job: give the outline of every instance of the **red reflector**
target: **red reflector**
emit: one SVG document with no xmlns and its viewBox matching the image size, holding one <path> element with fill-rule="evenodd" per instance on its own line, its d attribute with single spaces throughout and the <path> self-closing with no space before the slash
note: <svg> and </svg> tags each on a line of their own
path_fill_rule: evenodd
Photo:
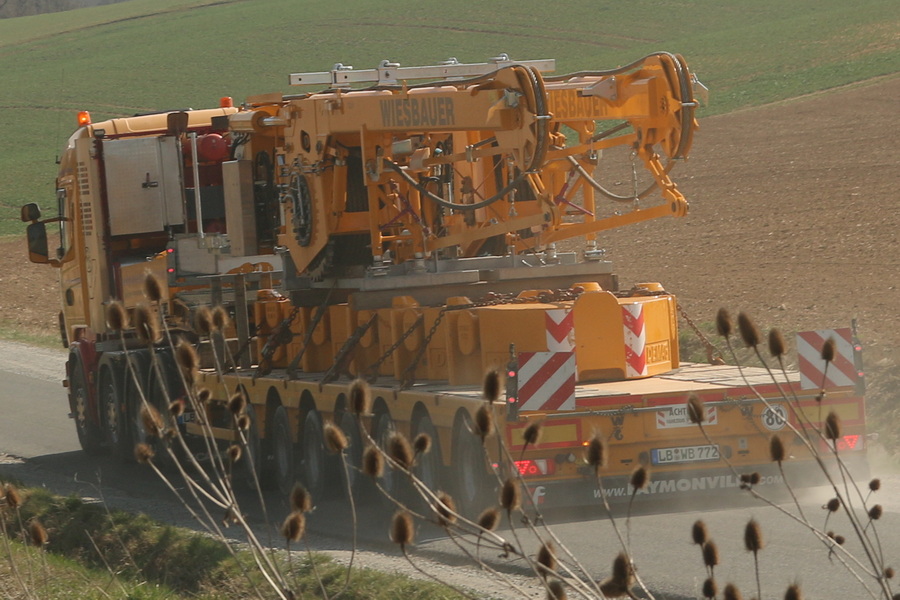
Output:
<svg viewBox="0 0 900 600">
<path fill-rule="evenodd" d="M 525 460 L 515 461 L 516 468 L 522 476 L 528 476 L 551 475 L 555 470 L 555 463 L 552 462 L 545 459 L 538 459 L 536 460 Z"/>
<path fill-rule="evenodd" d="M 168 268 L 167 271 L 169 273 L 174 273 L 175 271 L 175 269 L 173 268 Z"/>
<path fill-rule="evenodd" d="M 168 248 L 167 251 L 169 253 L 174 253 L 174 248 Z"/>
<path fill-rule="evenodd" d="M 516 376 L 516 372 L 512 370 L 508 371 L 508 377 L 510 377 L 511 378 Z"/>
<path fill-rule="evenodd" d="M 517 402 L 517 399 L 514 397 L 508 397 L 508 400 L 507 398 L 508 403 L 513 404 Z"/>
<path fill-rule="evenodd" d="M 842 441 L 842 447 L 848 449 L 854 449 L 859 441 L 859 435 L 844 435 Z"/>
</svg>

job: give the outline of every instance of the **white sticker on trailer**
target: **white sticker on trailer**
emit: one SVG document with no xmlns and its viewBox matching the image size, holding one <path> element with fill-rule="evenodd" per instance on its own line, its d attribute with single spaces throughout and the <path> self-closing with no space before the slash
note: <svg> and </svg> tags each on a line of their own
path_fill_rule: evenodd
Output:
<svg viewBox="0 0 900 600">
<path fill-rule="evenodd" d="M 685 427 L 696 426 L 689 418 L 687 406 L 675 406 L 665 409 L 657 411 L 656 424 L 658 429 L 680 428 Z M 715 425 L 718 423 L 717 416 L 717 407 L 713 406 L 705 406 L 706 414 L 705 425 Z"/>
</svg>

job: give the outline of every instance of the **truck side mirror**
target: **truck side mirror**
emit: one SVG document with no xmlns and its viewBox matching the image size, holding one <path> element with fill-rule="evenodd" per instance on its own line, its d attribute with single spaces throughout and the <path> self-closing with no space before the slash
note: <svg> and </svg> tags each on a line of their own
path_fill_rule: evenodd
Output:
<svg viewBox="0 0 900 600">
<path fill-rule="evenodd" d="M 41 216 L 41 212 L 39 206 L 35 203 L 29 203 L 21 207 L 21 218 L 22 222 L 30 222 L 39 220 Z"/>
<path fill-rule="evenodd" d="M 40 264 L 46 264 L 51 262 L 49 256 L 46 226 L 44 222 L 35 221 L 28 225 L 26 230 L 29 258 L 32 262 Z M 24 215 L 24 206 L 23 208 L 23 217 Z"/>
</svg>

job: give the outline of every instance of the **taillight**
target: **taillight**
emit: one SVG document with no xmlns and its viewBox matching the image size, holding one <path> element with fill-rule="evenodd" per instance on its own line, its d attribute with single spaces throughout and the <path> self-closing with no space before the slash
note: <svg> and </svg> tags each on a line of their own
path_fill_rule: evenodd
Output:
<svg viewBox="0 0 900 600">
<path fill-rule="evenodd" d="M 555 463 L 546 459 L 535 459 L 531 460 L 523 460 L 515 461 L 516 467 L 521 475 L 525 477 L 532 476 L 539 476 L 552 475 L 555 471 Z"/>
</svg>

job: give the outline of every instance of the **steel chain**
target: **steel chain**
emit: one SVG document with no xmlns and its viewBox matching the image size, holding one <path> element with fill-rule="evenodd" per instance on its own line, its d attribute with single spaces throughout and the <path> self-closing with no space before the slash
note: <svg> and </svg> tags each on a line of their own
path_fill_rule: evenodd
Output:
<svg viewBox="0 0 900 600">
<path fill-rule="evenodd" d="M 688 315 L 679 302 L 675 302 L 680 315 L 694 332 L 705 347 L 709 363 L 713 365 L 720 365 L 725 364 L 721 351 L 707 338 Z"/>
</svg>

